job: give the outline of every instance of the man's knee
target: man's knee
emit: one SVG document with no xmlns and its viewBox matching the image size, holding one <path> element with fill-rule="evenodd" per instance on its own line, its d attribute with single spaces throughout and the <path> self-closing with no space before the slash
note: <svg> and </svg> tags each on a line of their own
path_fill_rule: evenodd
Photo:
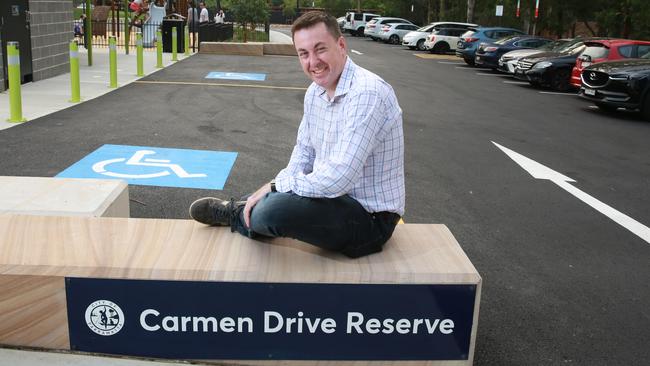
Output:
<svg viewBox="0 0 650 366">
<path fill-rule="evenodd" d="M 256 204 L 251 213 L 251 229 L 255 232 L 277 235 L 274 229 L 281 226 L 288 221 L 291 214 L 287 208 L 286 202 L 288 198 L 288 193 L 273 192 L 268 194 Z M 270 229 L 272 232 L 268 233 Z"/>
</svg>

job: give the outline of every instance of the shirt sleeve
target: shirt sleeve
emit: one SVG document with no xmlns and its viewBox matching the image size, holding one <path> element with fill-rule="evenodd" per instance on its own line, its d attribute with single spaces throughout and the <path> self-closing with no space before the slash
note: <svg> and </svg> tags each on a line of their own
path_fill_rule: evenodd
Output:
<svg viewBox="0 0 650 366">
<path fill-rule="evenodd" d="M 348 95 L 350 102 L 344 111 L 346 120 L 344 127 L 327 157 L 310 171 L 304 170 L 283 177 L 282 188 L 287 191 L 292 191 L 297 194 L 306 197 L 319 197 L 334 198 L 348 193 L 358 181 L 362 175 L 365 164 L 378 142 L 379 134 L 382 129 L 381 123 L 383 110 L 381 98 L 376 90 L 366 90 L 354 95 Z"/>
</svg>

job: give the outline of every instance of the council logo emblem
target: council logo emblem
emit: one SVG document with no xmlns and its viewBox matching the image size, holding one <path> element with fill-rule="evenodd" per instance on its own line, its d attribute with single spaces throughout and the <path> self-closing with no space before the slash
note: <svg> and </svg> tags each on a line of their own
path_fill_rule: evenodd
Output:
<svg viewBox="0 0 650 366">
<path fill-rule="evenodd" d="M 86 310 L 85 315 L 86 323 L 91 330 L 96 333 L 103 336 L 109 336 L 118 333 L 122 328 L 124 324 L 124 315 L 120 307 L 116 304 L 107 300 L 97 300 L 89 305 Z"/>
</svg>

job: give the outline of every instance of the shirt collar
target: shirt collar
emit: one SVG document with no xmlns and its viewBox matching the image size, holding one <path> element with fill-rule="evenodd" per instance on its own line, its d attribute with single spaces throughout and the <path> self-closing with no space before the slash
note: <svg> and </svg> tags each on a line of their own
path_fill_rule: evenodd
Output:
<svg viewBox="0 0 650 366">
<path fill-rule="evenodd" d="M 350 89 L 352 84 L 352 78 L 356 65 L 348 55 L 347 59 L 343 70 L 339 79 L 335 93 L 332 99 L 333 101 L 338 97 L 346 94 Z M 318 89 L 318 95 L 326 100 L 328 99 L 326 93 L 326 89 L 318 85 L 316 85 Z"/>
</svg>

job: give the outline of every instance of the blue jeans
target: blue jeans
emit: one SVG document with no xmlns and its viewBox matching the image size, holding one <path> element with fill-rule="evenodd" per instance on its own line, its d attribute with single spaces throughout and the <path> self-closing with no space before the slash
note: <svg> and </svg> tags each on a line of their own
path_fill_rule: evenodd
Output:
<svg viewBox="0 0 650 366">
<path fill-rule="evenodd" d="M 340 252 L 350 257 L 355 258 L 381 251 L 384 243 L 390 238 L 400 216 L 394 213 L 383 212 L 379 213 L 369 213 L 355 200 L 347 195 L 335 198 L 312 198 L 304 197 L 291 193 L 273 192 L 268 194 L 256 204 L 251 213 L 251 228 L 246 227 L 243 218 L 243 206 L 239 207 L 231 226 L 233 230 L 252 238 L 260 236 L 267 237 L 290 237 L 329 250 Z"/>
</svg>

